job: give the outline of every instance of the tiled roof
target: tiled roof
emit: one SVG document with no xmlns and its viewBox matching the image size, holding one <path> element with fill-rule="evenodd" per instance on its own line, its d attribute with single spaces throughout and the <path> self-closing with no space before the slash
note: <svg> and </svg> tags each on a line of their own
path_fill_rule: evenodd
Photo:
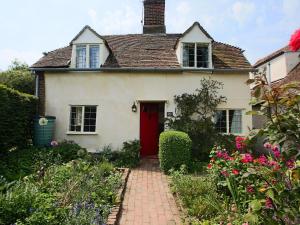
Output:
<svg viewBox="0 0 300 225">
<path fill-rule="evenodd" d="M 257 61 L 254 65 L 255 68 L 259 67 L 261 65 L 277 57 L 288 51 L 290 51 L 289 47 L 288 45 L 278 50 L 263 58 Z"/>
<path fill-rule="evenodd" d="M 181 68 L 177 58 L 175 46 L 178 39 L 183 35 L 179 34 L 158 34 L 152 35 L 134 34 L 130 35 L 119 35 L 101 36 L 106 40 L 107 44 L 111 51 L 111 52 L 103 67 L 110 68 L 156 68 L 160 69 L 177 68 Z M 239 48 L 218 42 L 213 42 L 212 48 L 213 56 L 213 64 L 215 69 L 250 69 L 252 68 L 250 64 L 243 54 L 243 50 Z M 69 67 L 70 64 L 72 47 L 69 46 L 64 48 L 58 49 L 50 52 L 33 65 L 32 68 L 54 68 Z"/>
<path fill-rule="evenodd" d="M 283 84 L 287 84 L 291 82 L 300 82 L 300 61 L 289 73 L 287 76 L 279 80 L 272 83 L 272 86 L 278 86 Z"/>
<path fill-rule="evenodd" d="M 57 49 L 53 51 L 47 53 L 40 59 L 34 64 L 31 66 L 34 68 L 45 68 L 43 67 L 52 68 L 62 68 L 69 67 L 70 61 L 71 60 L 72 48 L 71 46 L 67 46 L 67 47 Z"/>
</svg>

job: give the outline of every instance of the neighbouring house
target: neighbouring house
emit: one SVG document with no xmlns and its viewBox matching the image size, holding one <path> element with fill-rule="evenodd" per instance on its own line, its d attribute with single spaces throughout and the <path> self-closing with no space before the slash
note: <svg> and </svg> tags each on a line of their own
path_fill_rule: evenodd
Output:
<svg viewBox="0 0 300 225">
<path fill-rule="evenodd" d="M 282 48 L 259 60 L 255 63 L 254 68 L 260 71 L 265 71 L 268 80 L 273 87 L 278 85 L 285 84 L 292 82 L 300 82 L 300 51 L 295 52 L 291 51 L 289 45 Z M 253 129 L 261 129 L 266 121 L 266 117 L 258 115 L 253 115 Z M 253 110 L 259 110 L 260 105 L 256 105 L 258 106 L 253 106 Z"/>
<path fill-rule="evenodd" d="M 282 79 L 286 77 L 300 62 L 300 51 L 294 52 L 290 50 L 289 46 L 286 46 L 282 48 L 259 60 L 254 64 L 254 68 L 259 69 L 257 70 L 263 71 L 263 69 L 266 73 L 267 78 L 269 82 L 277 82 Z"/>
<path fill-rule="evenodd" d="M 227 97 L 227 103 L 220 105 L 216 119 L 216 126 L 219 131 L 227 134 L 232 133 L 242 135 L 246 135 L 252 127 L 252 117 L 244 113 L 250 110 L 250 90 L 246 84 L 249 74 L 253 69 L 240 48 L 219 42 L 214 40 L 199 23 L 195 23 L 182 34 L 166 34 L 165 19 L 165 0 L 144 0 L 144 17 L 143 34 L 113 35 L 101 35 L 88 26 L 84 27 L 68 46 L 47 53 L 31 67 L 37 78 L 37 95 L 39 99 L 39 114 L 56 116 L 55 139 L 60 140 L 73 140 L 91 151 L 99 150 L 106 145 L 111 145 L 115 148 L 120 147 L 125 140 L 140 139 L 142 147 L 141 155 L 157 155 L 159 134 L 164 130 L 164 118 L 175 114 L 175 105 L 173 99 L 175 95 L 194 92 L 199 86 L 202 78 L 212 78 L 225 84 L 221 94 Z"/>
</svg>

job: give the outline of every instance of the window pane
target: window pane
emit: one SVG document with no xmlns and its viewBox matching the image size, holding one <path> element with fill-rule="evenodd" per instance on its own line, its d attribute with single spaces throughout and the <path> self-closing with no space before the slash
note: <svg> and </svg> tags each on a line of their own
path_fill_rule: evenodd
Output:
<svg viewBox="0 0 300 225">
<path fill-rule="evenodd" d="M 76 68 L 86 68 L 86 46 L 77 46 L 76 49 Z"/>
<path fill-rule="evenodd" d="M 237 134 L 242 133 L 242 111 L 240 110 L 229 110 L 229 127 L 230 133 L 232 133 Z"/>
<path fill-rule="evenodd" d="M 187 43 L 183 44 L 183 66 L 186 67 L 194 67 L 195 65 L 195 44 L 193 43 Z"/>
<path fill-rule="evenodd" d="M 95 132 L 96 130 L 96 106 L 85 106 L 84 124 L 84 132 Z"/>
<path fill-rule="evenodd" d="M 79 132 L 81 131 L 82 121 L 82 106 L 73 106 L 71 107 L 70 124 L 70 131 L 74 131 Z"/>
<path fill-rule="evenodd" d="M 200 68 L 208 68 L 208 46 L 199 44 L 197 44 L 197 67 Z"/>
<path fill-rule="evenodd" d="M 90 68 L 98 68 L 99 66 L 99 46 L 90 46 Z"/>
<path fill-rule="evenodd" d="M 215 127 L 218 132 L 223 133 L 227 133 L 226 120 L 226 110 L 218 110 L 217 112 L 216 110 L 215 119 Z"/>
</svg>

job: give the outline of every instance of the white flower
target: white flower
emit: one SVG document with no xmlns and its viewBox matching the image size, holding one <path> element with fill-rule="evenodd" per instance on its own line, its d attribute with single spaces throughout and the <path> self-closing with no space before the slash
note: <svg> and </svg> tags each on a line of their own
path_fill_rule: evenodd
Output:
<svg viewBox="0 0 300 225">
<path fill-rule="evenodd" d="M 42 126 L 46 126 L 48 124 L 48 120 L 44 117 L 43 117 L 39 119 L 39 125 Z"/>
</svg>

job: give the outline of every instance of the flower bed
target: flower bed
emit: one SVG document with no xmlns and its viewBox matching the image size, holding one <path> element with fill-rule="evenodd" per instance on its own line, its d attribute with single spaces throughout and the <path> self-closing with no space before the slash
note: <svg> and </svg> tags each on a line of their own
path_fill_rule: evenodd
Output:
<svg viewBox="0 0 300 225">
<path fill-rule="evenodd" d="M 2 184 L 2 192 L 0 195 L 0 224 L 99 224 L 103 224 L 106 220 L 112 208 L 118 201 L 117 197 L 118 191 L 122 183 L 122 173 L 117 171 L 110 163 L 103 162 L 101 163 L 90 163 L 83 160 L 75 160 L 63 165 L 57 166 L 51 166 L 42 173 L 29 175 L 22 180 L 11 183 Z"/>
<path fill-rule="evenodd" d="M 209 174 L 205 177 L 194 177 L 183 173 L 173 172 L 172 179 L 173 190 L 177 193 L 185 208 L 192 224 L 299 224 L 300 184 L 300 167 L 299 162 L 292 158 L 288 158 L 280 152 L 279 148 L 270 144 L 264 146 L 269 149 L 270 154 L 254 157 L 248 149 L 244 138 L 238 137 L 236 141 L 236 150 L 230 152 L 225 149 L 215 147 L 211 152 L 208 168 Z"/>
</svg>

